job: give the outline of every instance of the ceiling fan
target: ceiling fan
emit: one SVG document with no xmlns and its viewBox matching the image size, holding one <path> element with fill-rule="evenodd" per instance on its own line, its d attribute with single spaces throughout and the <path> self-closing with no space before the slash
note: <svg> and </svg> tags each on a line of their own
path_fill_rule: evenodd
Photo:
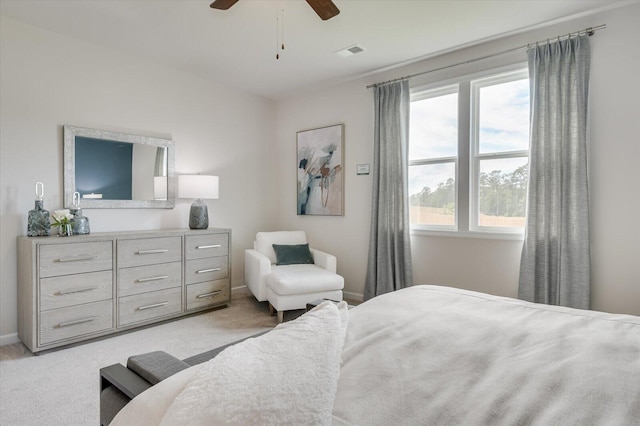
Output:
<svg viewBox="0 0 640 426">
<path fill-rule="evenodd" d="M 331 0 L 306 0 L 308 4 L 309 4 L 322 20 L 327 20 L 339 14 L 340 12 L 339 10 Z M 222 10 L 226 10 L 235 4 L 238 0 L 216 0 L 209 6 L 212 8 Z"/>
</svg>

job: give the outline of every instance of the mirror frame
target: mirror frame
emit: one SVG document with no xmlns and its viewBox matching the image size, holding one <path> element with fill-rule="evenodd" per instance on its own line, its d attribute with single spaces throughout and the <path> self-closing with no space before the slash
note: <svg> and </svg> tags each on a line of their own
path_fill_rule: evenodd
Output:
<svg viewBox="0 0 640 426">
<path fill-rule="evenodd" d="M 167 200 L 126 200 L 82 199 L 80 205 L 82 209 L 89 208 L 175 208 L 175 160 L 174 145 L 173 140 L 101 130 L 64 125 L 63 129 L 64 141 L 64 202 L 65 208 L 73 208 L 73 194 L 76 190 L 75 181 L 75 136 L 148 145 L 167 148 Z"/>
</svg>

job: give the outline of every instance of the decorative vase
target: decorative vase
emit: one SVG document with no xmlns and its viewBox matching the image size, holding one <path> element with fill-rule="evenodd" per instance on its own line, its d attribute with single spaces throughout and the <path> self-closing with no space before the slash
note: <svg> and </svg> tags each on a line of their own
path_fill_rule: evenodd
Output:
<svg viewBox="0 0 640 426">
<path fill-rule="evenodd" d="M 90 230 L 89 219 L 82 215 L 82 211 L 80 208 L 80 196 L 79 192 L 74 192 L 73 197 L 73 201 L 74 209 L 70 209 L 70 213 L 74 216 L 71 222 L 72 224 L 73 234 L 78 235 L 82 235 L 89 234 Z"/>
<path fill-rule="evenodd" d="M 69 223 L 70 224 L 66 224 L 58 226 L 58 236 L 61 237 L 72 236 L 73 234 L 73 229 L 71 224 Z"/>
<path fill-rule="evenodd" d="M 50 213 L 43 208 L 43 182 L 37 182 L 35 188 L 36 199 L 34 209 L 28 212 L 28 221 L 27 236 L 31 237 L 44 236 L 50 236 Z"/>
</svg>

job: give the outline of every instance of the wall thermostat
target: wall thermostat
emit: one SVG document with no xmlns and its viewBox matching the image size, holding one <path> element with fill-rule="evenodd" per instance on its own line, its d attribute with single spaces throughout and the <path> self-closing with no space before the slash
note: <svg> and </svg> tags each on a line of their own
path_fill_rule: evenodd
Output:
<svg viewBox="0 0 640 426">
<path fill-rule="evenodd" d="M 368 164 L 357 164 L 357 175 L 369 175 L 370 173 L 370 165 Z"/>
</svg>

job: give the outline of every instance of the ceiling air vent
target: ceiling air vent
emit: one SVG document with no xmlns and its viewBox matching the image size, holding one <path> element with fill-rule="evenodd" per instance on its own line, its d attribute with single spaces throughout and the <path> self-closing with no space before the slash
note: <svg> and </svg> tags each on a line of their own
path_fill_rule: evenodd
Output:
<svg viewBox="0 0 640 426">
<path fill-rule="evenodd" d="M 334 53 L 342 57 L 349 57 L 360 53 L 366 51 L 366 50 L 363 46 L 356 44 L 336 51 Z"/>
</svg>

